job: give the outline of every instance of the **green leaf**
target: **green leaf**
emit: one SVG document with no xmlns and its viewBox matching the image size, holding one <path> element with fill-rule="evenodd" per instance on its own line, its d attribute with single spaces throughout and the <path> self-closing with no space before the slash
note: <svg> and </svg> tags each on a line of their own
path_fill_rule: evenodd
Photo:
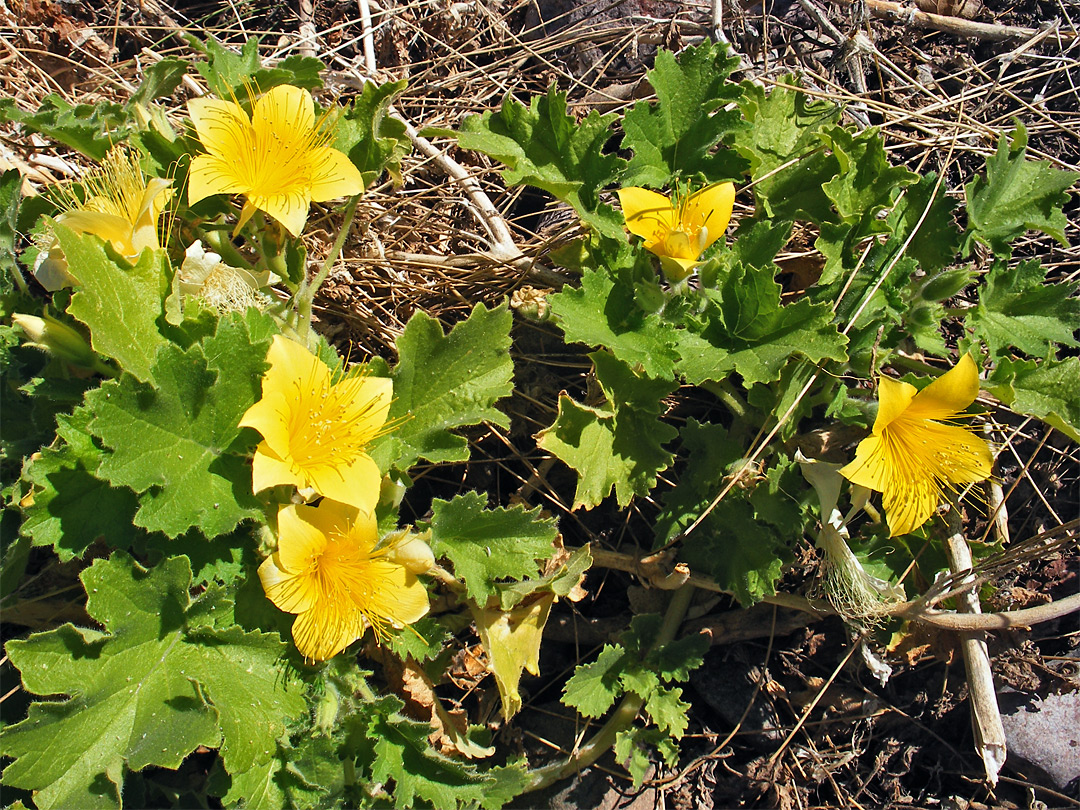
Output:
<svg viewBox="0 0 1080 810">
<path fill-rule="evenodd" d="M 626 506 L 635 494 L 645 496 L 655 485 L 657 475 L 671 464 L 672 455 L 661 446 L 675 437 L 676 429 L 658 420 L 663 408 L 662 399 L 675 389 L 672 382 L 635 373 L 624 363 L 602 351 L 589 355 L 594 363 L 598 380 L 608 402 L 600 409 L 579 405 L 564 394 L 560 396 L 558 414 L 555 423 L 538 434 L 538 446 L 552 453 L 579 473 L 573 509 L 583 506 L 588 510 L 599 504 L 614 488 L 619 506 Z"/>
<path fill-rule="evenodd" d="M 171 269 L 165 251 L 144 251 L 134 267 L 122 267 L 108 256 L 101 240 L 89 235 L 79 235 L 58 223 L 51 226 L 78 283 L 67 312 L 90 328 L 92 347 L 100 353 L 117 361 L 123 369 L 145 383 L 152 379 L 150 370 L 159 349 L 167 343 L 156 324 L 163 313 L 163 302 L 169 291 Z"/>
<path fill-rule="evenodd" d="M 661 730 L 676 738 L 681 738 L 688 727 L 688 716 L 691 706 L 681 699 L 682 693 L 682 688 L 667 688 L 660 686 L 648 696 L 644 707 L 652 722 Z"/>
<path fill-rule="evenodd" d="M 775 592 L 775 585 L 781 576 L 785 562 L 792 559 L 788 545 L 760 520 L 749 503 L 733 492 L 716 507 L 688 540 L 680 558 L 695 570 L 699 570 L 714 578 L 721 588 L 734 594 L 742 605 L 748 606 Z"/>
<path fill-rule="evenodd" d="M 1080 441 L 1080 358 L 1070 357 L 1061 361 L 1053 360 L 1033 361 L 1001 358 L 987 383 L 987 389 L 1016 413 L 1033 416 L 1060 430 L 1075 441 Z"/>
<path fill-rule="evenodd" d="M 551 308 L 558 318 L 568 342 L 579 342 L 589 346 L 606 348 L 618 358 L 632 367 L 640 367 L 646 375 L 661 378 L 672 378 L 678 356 L 675 349 L 677 331 L 655 314 L 647 314 L 635 303 L 633 290 L 613 279 L 608 272 L 587 269 L 582 276 L 580 288 L 564 287 L 562 291 L 549 297 Z"/>
<path fill-rule="evenodd" d="M 729 438 L 727 428 L 719 424 L 701 423 L 690 416 L 680 431 L 682 449 L 688 455 L 675 488 L 664 494 L 663 508 L 654 521 L 655 538 L 654 547 L 663 546 L 694 521 L 718 492 L 717 486 L 720 476 L 744 454 L 742 444 Z"/>
<path fill-rule="evenodd" d="M 622 691 L 620 678 L 626 663 L 626 656 L 621 646 L 605 645 L 595 662 L 576 667 L 574 674 L 566 683 L 561 701 L 565 705 L 575 709 L 584 717 L 599 718 L 611 708 Z"/>
<path fill-rule="evenodd" d="M 127 102 L 126 107 L 130 109 L 136 105 L 148 105 L 156 99 L 171 95 L 181 83 L 188 70 L 188 62 L 177 57 L 166 57 L 159 61 L 144 66 L 142 70 L 142 79 L 139 86 Z"/>
<path fill-rule="evenodd" d="M 446 555 L 454 565 L 455 574 L 465 583 L 468 594 L 481 607 L 497 593 L 496 582 L 505 579 L 521 580 L 536 576 L 539 570 L 537 561 L 551 557 L 557 532 L 554 520 L 539 518 L 540 507 L 528 512 L 522 507 L 487 509 L 485 497 L 475 492 L 468 492 L 449 501 L 435 499 L 432 504 L 433 517 L 431 521 L 432 549 L 437 556 Z"/>
<path fill-rule="evenodd" d="M 564 563 L 555 570 L 537 580 L 532 579 L 503 584 L 499 588 L 499 602 L 502 610 L 508 611 L 529 595 L 540 592 L 552 593 L 559 597 L 565 597 L 579 584 L 585 572 L 591 567 L 592 558 L 587 544 L 578 548 L 571 553 Z"/>
<path fill-rule="evenodd" d="M 766 95 L 764 88 L 749 82 L 743 82 L 743 96 L 739 103 L 744 117 L 749 125 L 735 133 L 734 148 L 750 161 L 754 195 L 760 212 L 768 219 L 793 220 L 807 218 L 817 223 L 834 220 L 835 215 L 822 187 L 838 173 L 838 160 L 825 152 L 818 134 L 822 128 L 838 119 L 841 108 L 832 102 L 811 99 L 792 76 L 780 78 L 780 83 Z M 779 168 L 794 161 L 790 167 Z"/>
<path fill-rule="evenodd" d="M 1080 300 L 1075 295 L 1080 282 L 1045 283 L 1047 271 L 1037 259 L 1029 259 L 1010 267 L 1002 260 L 996 261 L 988 272 L 976 307 L 967 314 L 967 327 L 973 330 L 973 340 L 984 340 L 992 358 L 1007 354 L 1012 346 L 1033 357 L 1046 357 L 1055 351 L 1055 345 L 1075 347 L 1074 331 L 1080 319 Z"/>
<path fill-rule="evenodd" d="M 916 182 L 919 176 L 904 167 L 891 166 L 885 153 L 883 141 L 877 128 L 870 128 L 856 135 L 839 126 L 830 126 L 822 130 L 821 137 L 830 147 L 839 166 L 839 174 L 822 187 L 844 221 L 855 222 L 865 216 L 873 216 L 893 202 L 902 187 Z"/>
<path fill-rule="evenodd" d="M 194 66 L 217 97 L 228 100 L 238 100 L 242 105 L 250 101 L 250 94 L 264 93 L 278 85 L 287 84 L 308 89 L 320 87 L 322 83 L 319 73 L 326 67 L 322 62 L 312 57 L 293 55 L 282 60 L 270 69 L 261 67 L 257 38 L 252 37 L 245 41 L 239 53 L 223 45 L 213 37 L 208 38 L 205 43 L 188 34 L 186 39 L 195 51 L 204 55 L 208 61 L 195 62 Z"/>
<path fill-rule="evenodd" d="M 15 244 L 18 216 L 21 200 L 22 174 L 16 169 L 9 169 L 0 176 L 0 295 L 6 295 L 14 289 L 14 274 L 20 273 L 15 260 Z"/>
<path fill-rule="evenodd" d="M 16 760 L 4 771 L 3 783 L 36 791 L 37 807 L 120 807 L 120 785 L 125 767 L 136 771 L 152 765 L 174 768 L 197 746 L 221 747 L 225 768 L 239 773 L 269 758 L 288 721 L 304 712 L 305 703 L 299 689 L 287 687 L 277 664 L 285 646 L 276 635 L 212 627 L 212 612 L 189 598 L 190 570 L 184 557 L 171 558 L 148 572 L 119 551 L 110 560 L 98 560 L 81 575 L 88 595 L 87 611 L 106 631 L 82 630 L 70 625 L 6 645 L 10 659 L 21 670 L 24 688 L 38 695 L 67 695 L 63 700 L 31 704 L 28 719 L 5 730 L 4 753 Z M 200 598 L 219 598 L 215 591 Z"/>
<path fill-rule="evenodd" d="M 704 291 L 711 302 L 706 314 L 710 323 L 700 335 L 687 331 L 680 335 L 679 349 L 681 357 L 678 369 L 693 385 L 710 380 L 724 380 L 733 370 L 741 374 L 746 385 L 776 380 L 790 355 L 798 353 L 817 363 L 827 358 L 841 361 L 846 359 L 845 340 L 835 326 L 831 309 L 826 304 L 815 304 L 805 298 L 783 307 L 780 301 L 780 287 L 773 279 L 774 268 L 759 269 L 737 265 L 725 278 L 719 291 Z"/>
<path fill-rule="evenodd" d="M 259 396 L 259 385 L 272 326 L 262 315 L 250 314 L 245 321 L 238 314 L 224 317 L 214 335 L 184 351 L 170 345 L 161 352 L 153 368 L 157 389 L 141 383 L 126 375 L 88 394 L 87 399 L 96 416 L 89 428 L 113 451 L 99 466 L 98 474 L 115 485 L 129 487 L 142 496 L 134 524 L 175 538 L 194 526 L 209 538 L 231 531 L 242 520 L 261 516 L 251 489 L 246 440 L 231 448 L 241 435 L 238 421 Z"/>
<path fill-rule="evenodd" d="M 625 241 L 621 216 L 609 206 L 599 202 L 599 193 L 617 174 L 625 162 L 615 154 L 605 153 L 605 145 L 610 138 L 614 115 L 602 115 L 594 110 L 580 120 L 566 113 L 566 93 L 557 92 L 552 86 L 545 96 L 534 96 L 527 108 L 507 95 L 500 110 L 467 117 L 455 134 L 461 147 L 482 152 L 504 163 L 509 168 L 502 176 L 507 186 L 527 184 L 544 190 L 572 206 L 584 222 L 599 232 Z"/>
<path fill-rule="evenodd" d="M 79 408 L 70 416 L 59 415 L 57 433 L 61 440 L 57 446 L 42 449 L 39 456 L 28 462 L 23 478 L 35 487 L 32 504 L 24 508 L 25 519 L 19 533 L 31 538 L 35 546 L 52 546 L 62 561 L 81 556 L 89 545 L 101 537 L 114 547 L 127 547 L 143 536 L 144 532 L 131 524 L 139 501 L 129 489 L 111 487 L 95 475 L 105 452 L 94 443 L 87 426 L 93 414 L 85 408 Z"/>
<path fill-rule="evenodd" d="M 1069 243 L 1065 235 L 1066 217 L 1061 208 L 1069 198 L 1064 192 L 1080 178 L 1078 173 L 1056 169 L 1048 161 L 1031 161 L 1027 159 L 1027 130 L 1018 122 L 1011 143 L 1005 133 L 1001 136 L 996 153 L 986 160 L 986 177 L 977 177 L 966 186 L 968 222 L 963 248 L 965 255 L 969 254 L 976 239 L 988 245 L 998 256 L 1008 256 L 1011 251 L 1008 243 L 1030 230 L 1039 230 L 1053 237 L 1067 247 Z"/>
<path fill-rule="evenodd" d="M 669 184 L 673 177 L 703 174 L 708 182 L 741 178 L 748 162 L 731 149 L 714 149 L 716 145 L 745 126 L 737 109 L 723 109 L 742 96 L 739 86 L 728 81 L 728 77 L 738 63 L 738 58 L 726 56 L 726 46 L 713 44 L 707 40 L 699 46 L 685 49 L 677 57 L 667 49 L 657 52 L 654 68 L 646 74 L 657 95 L 657 102 L 638 101 L 626 114 L 623 121 L 624 136 L 622 147 L 633 149 L 634 155 L 621 179 L 621 185 L 661 188 Z"/>
<path fill-rule="evenodd" d="M 485 421 L 504 427 L 510 425 L 507 416 L 493 406 L 496 401 L 511 394 L 513 367 L 509 352 L 512 317 L 507 307 L 503 306 L 490 310 L 478 303 L 468 319 L 458 324 L 445 336 L 439 322 L 419 311 L 409 321 L 397 344 L 400 360 L 391 373 L 394 384 L 394 397 L 388 419 L 399 421 L 399 428 L 372 443 L 371 456 L 384 472 L 392 467 L 405 471 L 421 458 L 436 462 L 468 460 L 467 440 L 450 433 L 452 429 Z"/>
<path fill-rule="evenodd" d="M 700 667 L 711 643 L 709 637 L 703 633 L 684 637 L 668 643 L 650 653 L 648 660 L 665 682 L 684 682 L 688 680 L 690 672 Z"/>
<path fill-rule="evenodd" d="M 464 766 L 434 751 L 428 741 L 431 728 L 429 724 L 411 721 L 397 713 L 378 716 L 368 727 L 367 734 L 374 744 L 374 759 L 371 765 L 371 779 L 377 782 L 394 781 L 394 808 L 413 808 L 418 798 L 437 808 L 453 808 L 463 805 L 475 805 L 483 799 L 489 780 L 475 773 L 475 769 Z"/>
<path fill-rule="evenodd" d="M 101 100 L 93 104 L 82 104 L 72 105 L 58 94 L 50 93 L 42 101 L 36 113 L 27 113 L 19 108 L 13 98 L 0 99 L 0 121 L 19 123 L 26 132 L 37 132 L 56 142 L 63 144 L 99 162 L 114 145 L 124 142 L 130 131 L 130 124 L 122 105 Z"/>
<path fill-rule="evenodd" d="M 335 147 L 347 154 L 361 172 L 365 187 L 370 187 L 386 169 L 397 182 L 401 182 L 400 166 L 411 145 L 403 122 L 388 115 L 390 107 L 395 97 L 405 89 L 408 81 L 404 80 L 376 85 L 370 82 L 364 84 L 360 95 L 338 120 L 335 127 L 336 139 Z"/>
<path fill-rule="evenodd" d="M 658 729 L 633 726 L 628 729 L 621 731 L 617 734 L 614 749 L 616 760 L 624 765 L 632 776 L 635 791 L 640 788 L 649 771 L 653 759 L 649 753 L 649 748 L 655 748 L 665 763 L 670 767 L 674 767 L 678 759 L 678 748 L 669 735 Z"/>
<path fill-rule="evenodd" d="M 401 630 L 389 632 L 388 646 L 400 659 L 411 657 L 420 663 L 433 659 L 441 652 L 446 641 L 452 637 L 448 628 L 434 617 L 427 616 Z"/>
<path fill-rule="evenodd" d="M 916 232 L 907 249 L 907 255 L 915 259 L 923 271 L 929 274 L 952 263 L 960 247 L 961 235 L 954 222 L 953 213 L 956 206 L 952 199 L 937 187 L 937 174 L 929 171 L 914 184 L 909 186 L 903 198 L 899 200 L 887 218 L 887 223 L 898 241 L 904 242 L 911 233 Z"/>
</svg>

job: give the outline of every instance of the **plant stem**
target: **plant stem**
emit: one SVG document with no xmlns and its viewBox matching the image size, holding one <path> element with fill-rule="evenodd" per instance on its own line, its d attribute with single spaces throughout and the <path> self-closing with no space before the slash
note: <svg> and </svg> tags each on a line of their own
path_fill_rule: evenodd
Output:
<svg viewBox="0 0 1080 810">
<path fill-rule="evenodd" d="M 746 421 L 748 416 L 748 405 L 735 389 L 729 380 L 707 381 L 700 386 L 716 396 L 738 420 Z"/>
<path fill-rule="evenodd" d="M 618 734 L 631 726 L 642 707 L 645 699 L 633 693 L 627 693 L 617 708 L 597 733 L 587 742 L 566 758 L 530 772 L 530 782 L 521 793 L 527 793 L 542 789 L 589 766 L 614 745 Z M 662 624 L 652 648 L 669 643 L 673 640 L 687 612 L 694 590 L 694 585 L 686 584 L 673 593 Z"/>
<path fill-rule="evenodd" d="M 220 255 L 225 263 L 232 267 L 244 269 L 249 271 L 253 269 L 251 263 L 241 255 L 224 230 L 214 228 L 209 230 L 196 229 L 196 233 L 209 247 L 212 251 Z"/>
<path fill-rule="evenodd" d="M 343 222 L 334 243 L 316 275 L 310 282 L 305 280 L 302 284 L 296 298 L 300 318 L 297 329 L 306 340 L 310 327 L 313 302 L 315 296 L 341 252 L 355 216 L 356 209 L 361 195 L 355 195 L 347 204 Z"/>
</svg>

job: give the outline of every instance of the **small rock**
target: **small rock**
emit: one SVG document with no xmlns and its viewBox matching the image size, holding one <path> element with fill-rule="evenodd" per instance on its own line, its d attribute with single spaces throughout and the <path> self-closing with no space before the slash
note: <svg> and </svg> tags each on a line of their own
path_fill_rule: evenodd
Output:
<svg viewBox="0 0 1080 810">
<path fill-rule="evenodd" d="M 1080 693 L 1052 694 L 1044 698 L 1028 693 L 1003 690 L 999 695 L 999 704 L 1008 747 L 1008 759 L 1028 764 L 1057 789 L 1064 790 L 1069 783 L 1080 778 Z"/>
</svg>

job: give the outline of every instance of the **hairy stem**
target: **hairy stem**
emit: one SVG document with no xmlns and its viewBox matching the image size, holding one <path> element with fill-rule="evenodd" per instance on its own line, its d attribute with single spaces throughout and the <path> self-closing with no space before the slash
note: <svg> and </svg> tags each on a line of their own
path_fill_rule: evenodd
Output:
<svg viewBox="0 0 1080 810">
<path fill-rule="evenodd" d="M 633 693 L 628 693 L 606 722 L 594 736 L 567 757 L 531 772 L 530 781 L 523 793 L 540 790 L 589 766 L 614 745 L 618 734 L 631 726 L 641 709 L 645 699 Z M 686 584 L 673 593 L 653 647 L 659 647 L 673 640 L 687 612 L 694 590 L 694 585 Z"/>
</svg>

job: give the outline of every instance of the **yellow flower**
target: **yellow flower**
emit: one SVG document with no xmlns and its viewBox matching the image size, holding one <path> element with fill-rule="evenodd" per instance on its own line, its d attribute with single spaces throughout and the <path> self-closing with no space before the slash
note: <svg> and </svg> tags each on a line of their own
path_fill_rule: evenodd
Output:
<svg viewBox="0 0 1080 810">
<path fill-rule="evenodd" d="M 297 615 L 292 628 L 294 643 L 305 658 L 322 661 L 332 657 L 363 635 L 368 624 L 382 637 L 388 624 L 402 626 L 416 622 L 429 611 L 429 599 L 425 587 L 407 567 L 391 559 L 390 548 L 376 549 L 378 536 L 376 520 L 372 514 L 325 498 L 317 507 L 290 504 L 278 512 L 278 550 L 261 564 L 258 572 L 266 595 L 280 610 Z"/>
<path fill-rule="evenodd" d="M 636 187 L 623 188 L 617 191 L 628 231 L 643 238 L 645 248 L 659 257 L 665 274 L 670 281 L 677 282 L 689 276 L 695 268 L 702 253 L 723 235 L 732 214 L 735 191 L 732 182 L 707 186 L 684 198 L 672 200 L 654 191 Z"/>
<path fill-rule="evenodd" d="M 266 358 L 270 366 L 262 381 L 262 397 L 243 416 L 239 425 L 257 429 L 264 438 L 255 452 L 253 468 L 253 491 L 288 483 L 303 489 L 310 488 L 320 495 L 370 511 L 379 499 L 382 477 L 378 468 L 366 452 L 367 445 L 383 432 L 392 397 L 392 380 L 359 374 L 335 378 L 328 367 L 302 345 L 276 335 Z"/>
<path fill-rule="evenodd" d="M 65 210 L 56 217 L 56 221 L 77 232 L 95 235 L 110 243 L 115 251 L 131 263 L 135 263 L 145 248 L 159 249 L 158 219 L 172 195 L 171 179 L 147 178 L 140 167 L 138 153 L 128 148 L 119 146 L 113 148 L 104 158 L 99 168 L 87 174 L 80 182 L 86 195 L 81 199 L 68 192 L 63 192 L 60 204 Z M 54 241 L 43 248 L 34 269 L 35 277 L 50 291 L 71 285 L 74 281 L 67 269 L 67 261 Z"/>
<path fill-rule="evenodd" d="M 992 474 L 993 455 L 988 443 L 965 426 L 948 424 L 973 402 L 979 391 L 977 366 L 966 353 L 955 367 L 920 391 L 910 384 L 882 376 L 879 380 L 879 409 L 871 435 L 859 443 L 854 461 L 839 471 L 851 482 L 883 493 L 883 502 L 891 537 L 912 532 L 932 516 L 946 489 L 985 480 Z"/>
<path fill-rule="evenodd" d="M 253 101 L 251 117 L 235 101 L 201 98 L 188 101 L 188 110 L 200 141 L 208 154 L 196 156 L 191 164 L 188 181 L 188 199 L 190 205 L 212 194 L 243 194 L 247 197 L 236 228 L 241 228 L 258 208 L 279 221 L 294 237 L 303 230 L 311 201 L 319 202 L 359 194 L 365 188 L 360 172 L 344 153 L 327 145 L 332 137 L 316 120 L 312 97 L 306 90 L 282 84 Z"/>
</svg>

